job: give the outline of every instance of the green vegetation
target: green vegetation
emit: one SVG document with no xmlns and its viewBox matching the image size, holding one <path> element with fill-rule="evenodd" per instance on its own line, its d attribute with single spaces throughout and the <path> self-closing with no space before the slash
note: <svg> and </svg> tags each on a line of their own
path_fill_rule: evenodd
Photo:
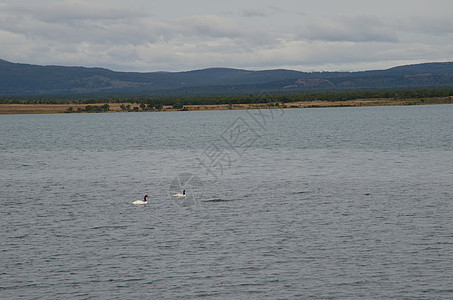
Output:
<svg viewBox="0 0 453 300">
<path fill-rule="evenodd" d="M 96 113 L 105 112 L 110 111 L 110 106 L 109 104 L 105 104 L 101 106 L 92 105 L 88 105 L 84 107 L 86 108 L 79 108 L 76 110 L 73 109 L 73 107 L 70 107 L 64 112 L 67 113 L 81 112 Z"/>
<path fill-rule="evenodd" d="M 0 104 L 88 104 L 84 109 L 79 109 L 79 111 L 90 112 L 102 112 L 110 110 L 109 104 L 105 104 L 101 106 L 97 106 L 92 104 L 111 103 L 134 103 L 138 105 L 133 107 L 129 104 L 120 106 L 122 111 L 158 111 L 163 109 L 163 106 L 171 106 L 175 109 L 182 109 L 187 105 L 213 105 L 226 104 L 232 106 L 236 104 L 252 104 L 267 103 L 276 106 L 283 104 L 281 103 L 320 101 L 343 101 L 361 99 L 391 99 L 389 100 L 414 99 L 420 102 L 430 99 L 453 96 L 453 89 L 413 89 L 391 90 L 356 90 L 336 92 L 326 92 L 298 93 L 290 94 L 272 93 L 260 95 L 240 95 L 177 97 L 155 97 L 151 96 L 133 97 L 113 97 L 109 98 L 101 97 L 88 97 L 66 96 L 62 97 L 54 96 L 16 96 L 12 97 L 4 96 L 0 96 Z M 66 112 L 75 112 L 73 108 Z"/>
</svg>

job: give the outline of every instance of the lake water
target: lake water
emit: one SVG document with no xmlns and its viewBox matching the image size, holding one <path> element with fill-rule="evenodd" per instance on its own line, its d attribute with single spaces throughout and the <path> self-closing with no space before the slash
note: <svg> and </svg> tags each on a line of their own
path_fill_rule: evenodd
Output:
<svg viewBox="0 0 453 300">
<path fill-rule="evenodd" d="M 308 299 L 348 298 L 354 299 L 453 299 L 453 105 L 428 106 L 235 111 L 35 115 L 2 115 L 0 121 L 0 299 Z M 142 199 L 146 193 L 150 196 L 149 204 L 140 206 L 131 205 L 134 200 Z M 177 199 L 170 195 L 187 190 L 187 199 Z"/>
</svg>

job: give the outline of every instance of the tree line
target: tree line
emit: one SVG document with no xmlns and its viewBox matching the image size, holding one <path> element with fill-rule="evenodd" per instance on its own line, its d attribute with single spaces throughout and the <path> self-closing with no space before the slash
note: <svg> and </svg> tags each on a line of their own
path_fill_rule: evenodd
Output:
<svg viewBox="0 0 453 300">
<path fill-rule="evenodd" d="M 86 108 L 80 108 L 74 109 L 73 107 L 69 107 L 65 112 L 66 113 L 86 112 L 91 113 L 97 113 L 110 111 L 110 105 L 106 103 L 107 104 L 101 105 L 103 106 L 93 105 L 88 105 L 84 107 Z"/>
<path fill-rule="evenodd" d="M 99 106 L 92 105 L 90 104 L 113 103 L 135 103 L 139 106 L 141 110 L 161 110 L 163 106 L 171 106 L 176 109 L 180 109 L 187 105 L 249 104 L 258 103 L 267 103 L 271 102 L 276 103 L 307 102 L 316 100 L 329 101 L 343 101 L 361 99 L 415 99 L 441 97 L 449 97 L 453 96 L 453 89 L 445 88 L 447 89 L 412 89 L 390 90 L 362 90 L 314 92 L 308 93 L 275 93 L 271 92 L 260 94 L 236 95 L 193 96 L 181 97 L 172 96 L 164 97 L 145 96 L 117 97 L 101 97 L 95 96 L 91 98 L 86 95 L 82 97 L 70 96 L 0 96 L 0 104 L 88 104 L 84 109 L 87 112 L 97 112 Z M 124 111 L 132 111 L 137 108 L 128 107 L 126 106 L 120 108 Z M 109 108 L 104 107 L 102 111 L 108 111 Z"/>
</svg>

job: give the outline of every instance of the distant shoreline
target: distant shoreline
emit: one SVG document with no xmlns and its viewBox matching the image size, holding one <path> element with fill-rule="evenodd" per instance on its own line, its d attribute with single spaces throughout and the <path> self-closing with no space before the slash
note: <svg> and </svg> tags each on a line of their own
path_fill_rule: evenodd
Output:
<svg viewBox="0 0 453 300">
<path fill-rule="evenodd" d="M 331 101 L 316 100 L 310 101 L 304 101 L 285 103 L 233 104 L 199 105 L 184 105 L 184 109 L 176 109 L 171 106 L 165 106 L 159 111 L 202 111 L 225 110 L 267 109 L 311 108 L 334 107 L 353 107 L 376 106 L 396 106 L 419 105 L 448 104 L 453 104 L 453 97 L 448 97 L 420 98 L 395 99 L 380 98 Z M 68 109 L 72 108 L 72 113 L 89 113 L 82 110 L 88 105 L 84 104 L 0 104 L 0 114 L 43 114 L 68 113 Z M 120 105 L 130 105 L 133 113 L 136 106 L 135 111 L 142 111 L 137 103 L 109 103 L 108 101 L 106 103 L 94 104 L 90 106 L 101 106 L 107 103 L 111 109 L 107 112 L 123 112 Z M 150 112 L 158 110 L 145 110 Z M 76 110 L 80 108 L 80 112 Z"/>
</svg>

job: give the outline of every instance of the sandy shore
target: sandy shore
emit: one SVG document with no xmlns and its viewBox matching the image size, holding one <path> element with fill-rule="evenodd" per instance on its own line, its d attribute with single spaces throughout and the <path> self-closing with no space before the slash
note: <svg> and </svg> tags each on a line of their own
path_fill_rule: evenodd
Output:
<svg viewBox="0 0 453 300">
<path fill-rule="evenodd" d="M 184 106 L 186 110 L 193 111 L 218 110 L 234 110 L 255 109 L 278 108 L 300 108 L 323 107 L 346 107 L 369 106 L 383 106 L 406 105 L 450 104 L 453 104 L 453 97 L 435 97 L 437 98 L 417 99 L 361 99 L 342 101 L 325 101 L 317 100 L 313 101 L 295 102 L 275 105 L 263 104 L 237 104 L 231 105 L 227 104 L 219 105 L 188 105 Z M 75 112 L 79 108 L 84 109 L 88 104 L 0 104 L 0 114 L 40 114 L 63 113 L 72 107 Z M 110 112 L 121 112 L 120 106 L 123 104 L 138 108 L 138 105 L 134 103 L 108 103 L 110 106 Z M 164 106 L 162 111 L 177 111 L 170 106 Z M 89 104 L 93 106 L 102 106 L 103 104 Z"/>
</svg>

